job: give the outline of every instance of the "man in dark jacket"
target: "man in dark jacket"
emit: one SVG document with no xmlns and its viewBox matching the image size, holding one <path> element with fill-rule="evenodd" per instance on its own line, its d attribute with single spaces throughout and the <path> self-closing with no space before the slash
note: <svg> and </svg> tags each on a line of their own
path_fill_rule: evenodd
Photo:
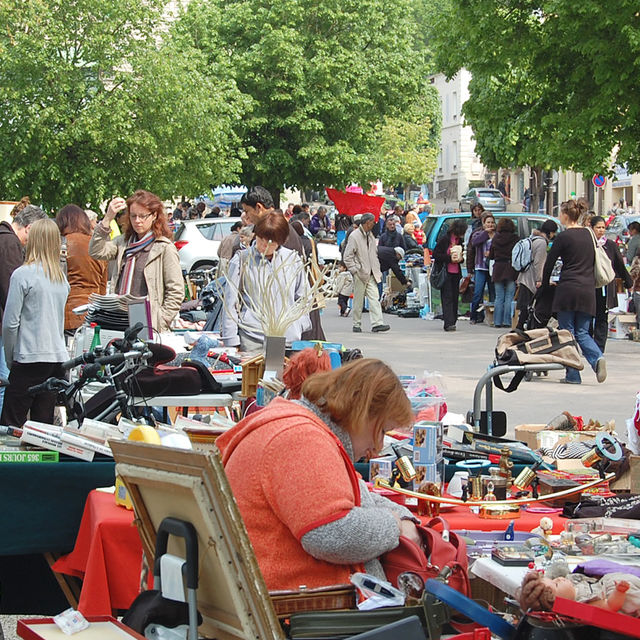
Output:
<svg viewBox="0 0 640 640">
<path fill-rule="evenodd" d="M 390 215 L 385 222 L 385 230 L 381 235 L 379 239 L 379 245 L 381 246 L 394 248 L 395 247 L 401 247 L 404 251 L 406 248 L 402 232 L 399 232 L 396 227 L 399 222 L 399 218 L 394 215 Z"/>
<path fill-rule="evenodd" d="M 30 227 L 36 221 L 47 217 L 45 213 L 38 207 L 34 205 L 28 205 L 17 214 L 11 223 L 4 221 L 0 223 L 0 324 L 3 316 L 9 288 L 10 278 L 14 270 L 21 266 L 24 259 L 23 248 L 26 244 Z M 3 339 L 0 331 L 0 377 L 7 379 L 9 371 L 5 358 Z M 2 409 L 4 394 L 4 388 L 0 388 L 0 414 Z"/>
<path fill-rule="evenodd" d="M 392 248 L 378 245 L 377 250 L 380 264 L 380 268 L 383 274 L 391 270 L 396 276 L 400 283 L 405 287 L 407 283 L 407 280 L 399 265 L 399 261 L 403 259 L 405 252 L 401 247 L 396 247 Z"/>
</svg>

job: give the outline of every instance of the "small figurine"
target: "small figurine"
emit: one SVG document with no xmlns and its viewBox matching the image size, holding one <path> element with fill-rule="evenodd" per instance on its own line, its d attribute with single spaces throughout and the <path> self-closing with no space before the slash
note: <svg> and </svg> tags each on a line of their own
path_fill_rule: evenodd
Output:
<svg viewBox="0 0 640 640">
<path fill-rule="evenodd" d="M 512 474 L 511 470 L 514 465 L 510 458 L 510 449 L 507 447 L 503 447 L 501 450 L 501 456 L 499 462 L 500 472 L 500 476 L 507 480 L 507 491 L 511 488 L 512 480 Z"/>
<path fill-rule="evenodd" d="M 560 597 L 588 604 L 611 611 L 637 617 L 640 612 L 640 578 L 631 574 L 615 573 L 606 574 L 599 581 L 581 574 L 570 574 L 565 577 L 559 577 L 552 580 L 545 577 L 539 572 L 534 571 L 526 573 L 521 586 L 519 596 L 520 605 L 523 611 L 534 610 L 551 611 L 556 597 Z"/>
<path fill-rule="evenodd" d="M 430 517 L 434 517 L 440 515 L 440 503 L 427 500 L 418 500 L 418 515 L 422 516 L 427 515 Z M 433 482 L 427 481 L 420 484 L 417 490 L 420 493 L 440 497 L 441 493 L 440 486 Z"/>
<path fill-rule="evenodd" d="M 484 497 L 484 501 L 496 501 L 497 499 L 496 495 L 494 493 L 494 486 L 493 482 L 489 481 L 487 485 L 487 492 Z"/>
<path fill-rule="evenodd" d="M 553 522 L 551 518 L 547 516 L 541 518 L 538 526 L 531 530 L 531 534 L 532 533 L 543 536 L 546 540 L 549 538 L 552 532 Z"/>
</svg>

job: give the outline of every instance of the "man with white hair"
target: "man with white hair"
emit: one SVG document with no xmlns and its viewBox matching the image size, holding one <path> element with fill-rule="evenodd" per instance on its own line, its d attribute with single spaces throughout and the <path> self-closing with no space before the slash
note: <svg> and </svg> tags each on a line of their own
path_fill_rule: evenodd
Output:
<svg viewBox="0 0 640 640">
<path fill-rule="evenodd" d="M 353 276 L 354 286 L 353 313 L 353 332 L 362 333 L 361 323 L 363 303 L 366 295 L 369 305 L 372 332 L 384 332 L 390 329 L 389 325 L 384 324 L 379 300 L 378 283 L 382 281 L 382 276 L 376 246 L 376 240 L 371 232 L 375 223 L 375 215 L 368 213 L 362 215 L 359 227 L 350 234 L 344 254 L 344 263 Z"/>
<path fill-rule="evenodd" d="M 405 257 L 405 250 L 401 247 L 396 247 L 392 248 L 378 245 L 377 251 L 381 270 L 383 274 L 391 270 L 403 286 L 407 286 L 407 280 L 402 270 L 399 265 L 399 262 Z"/>
</svg>

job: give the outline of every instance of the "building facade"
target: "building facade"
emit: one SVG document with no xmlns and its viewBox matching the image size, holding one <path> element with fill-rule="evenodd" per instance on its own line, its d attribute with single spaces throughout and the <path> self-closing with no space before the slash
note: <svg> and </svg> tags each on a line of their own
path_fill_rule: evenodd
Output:
<svg viewBox="0 0 640 640">
<path fill-rule="evenodd" d="M 449 82 L 443 74 L 437 74 L 431 77 L 431 81 L 437 89 L 441 99 L 442 115 L 442 129 L 438 162 L 432 192 L 432 198 L 438 210 L 445 206 L 457 206 L 461 196 L 467 193 L 470 186 L 483 186 L 488 177 L 485 167 L 475 153 L 475 144 L 471 128 L 464 124 L 461 110 L 462 106 L 469 96 L 468 86 L 471 75 L 467 70 L 463 69 Z"/>
</svg>

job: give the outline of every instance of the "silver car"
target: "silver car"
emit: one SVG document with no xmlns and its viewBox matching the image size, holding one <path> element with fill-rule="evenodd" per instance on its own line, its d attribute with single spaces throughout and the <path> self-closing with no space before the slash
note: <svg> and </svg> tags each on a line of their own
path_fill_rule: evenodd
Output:
<svg viewBox="0 0 640 640">
<path fill-rule="evenodd" d="M 237 222 L 241 222 L 240 217 L 225 217 L 221 218 L 208 218 L 182 221 L 174 234 L 174 244 L 178 250 L 182 271 L 188 274 L 195 270 L 214 268 L 218 263 L 218 250 L 221 240 L 231 233 L 231 227 Z"/>
<path fill-rule="evenodd" d="M 502 194 L 498 189 L 484 188 L 471 188 L 460 200 L 460 209 L 463 211 L 471 211 L 474 205 L 481 204 L 487 211 L 506 211 L 506 205 L 505 200 Z"/>
</svg>

